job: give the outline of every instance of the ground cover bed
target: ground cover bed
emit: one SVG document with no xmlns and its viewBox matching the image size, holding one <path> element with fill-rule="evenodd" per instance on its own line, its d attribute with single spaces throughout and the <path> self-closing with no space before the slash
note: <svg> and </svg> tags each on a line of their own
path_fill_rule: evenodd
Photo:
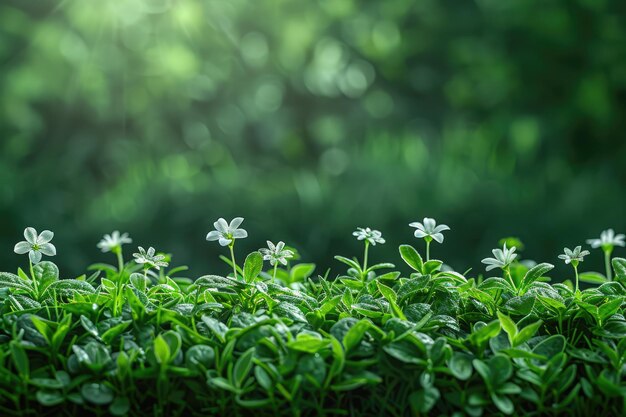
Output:
<svg viewBox="0 0 626 417">
<path fill-rule="evenodd" d="M 278 241 L 245 256 L 236 252 L 236 241 L 249 237 L 238 217 L 229 223 L 219 218 L 206 240 L 224 246 L 224 268 L 191 278 L 184 267 L 171 267 L 169 255 L 141 247 L 129 251 L 131 238 L 117 232 L 105 236 L 97 247 L 111 254 L 112 264 L 93 264 L 83 276 L 69 280 L 47 257 L 56 255 L 52 232 L 26 228 L 25 240 L 15 245 L 15 252 L 26 256 L 23 268 L 0 274 L 0 414 L 6 416 L 54 415 L 255 416 L 564 415 L 622 415 L 626 405 L 626 322 L 624 315 L 626 260 L 612 254 L 624 244 L 624 236 L 608 230 L 588 241 L 592 254 L 581 246 L 545 256 L 551 262 L 565 262 L 572 270 L 567 276 L 549 278 L 554 265 L 520 258 L 516 239 L 508 239 L 477 267 L 469 271 L 454 271 L 435 255 L 449 228 L 428 218 L 414 224 L 416 240 L 400 246 L 397 258 L 374 264 L 376 245 L 387 244 L 379 231 L 359 227 L 353 235 L 363 243 L 363 254 L 336 256 L 336 269 L 316 272 L 314 264 L 301 261 L 296 251 Z M 602 273 L 582 271 L 584 256 L 605 256 L 606 268 Z"/>
</svg>

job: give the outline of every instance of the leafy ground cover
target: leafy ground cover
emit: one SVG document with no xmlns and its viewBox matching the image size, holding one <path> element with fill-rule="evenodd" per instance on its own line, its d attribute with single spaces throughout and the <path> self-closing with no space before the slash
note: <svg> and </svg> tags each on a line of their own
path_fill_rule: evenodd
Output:
<svg viewBox="0 0 626 417">
<path fill-rule="evenodd" d="M 609 230 L 586 242 L 605 256 L 606 271 L 578 273 L 582 260 L 591 253 L 579 246 L 557 257 L 572 266 L 572 279 L 550 284 L 553 265 L 519 258 L 519 242 L 509 239 L 482 261 L 486 269 L 459 273 L 431 256 L 449 228 L 428 218 L 409 224 L 426 245 L 401 245 L 394 263 L 370 263 L 370 252 L 386 241 L 379 231 L 360 228 L 353 235 L 364 243 L 360 257 L 335 257 L 342 271 L 315 275 L 315 265 L 300 262 L 297 251 L 279 242 L 249 254 L 239 263 L 234 243 L 248 236 L 239 217 L 229 223 L 220 218 L 206 238 L 225 247 L 230 274 L 185 278 L 186 267 L 170 267 L 170 255 L 139 247 L 131 260 L 124 258 L 123 247 L 133 242 L 127 234 L 106 235 L 97 246 L 115 257 L 114 265 L 94 264 L 88 273 L 72 280 L 62 276 L 55 264 L 41 257 L 56 255 L 52 232 L 26 228 L 24 241 L 15 245 L 15 252 L 28 256 L 28 268 L 0 273 L 0 414 L 8 416 L 43 415 L 233 415 L 355 416 L 458 415 L 621 415 L 626 405 L 626 321 L 624 317 L 626 259 L 612 256 L 614 247 L 624 246 L 624 237 Z M 581 291 L 579 280 L 592 284 Z"/>
</svg>

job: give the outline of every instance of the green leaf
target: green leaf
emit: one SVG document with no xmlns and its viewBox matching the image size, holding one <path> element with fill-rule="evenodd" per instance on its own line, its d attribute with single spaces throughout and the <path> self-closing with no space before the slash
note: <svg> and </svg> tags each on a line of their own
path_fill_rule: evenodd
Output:
<svg viewBox="0 0 626 417">
<path fill-rule="evenodd" d="M 254 347 L 249 349 L 237 360 L 233 369 L 233 382 L 236 387 L 241 387 L 249 374 L 252 368 L 253 364 L 253 359 L 255 351 Z"/>
<path fill-rule="evenodd" d="M 624 282 L 625 280 L 626 282 L 626 259 L 617 257 L 612 259 L 612 265 L 615 272 L 615 274 L 616 280 Z"/>
<path fill-rule="evenodd" d="M 244 280 L 249 283 L 253 282 L 257 277 L 260 273 L 263 267 L 263 257 L 260 252 L 256 251 L 249 254 L 246 258 L 244 264 L 243 272 Z"/>
<path fill-rule="evenodd" d="M 29 360 L 25 350 L 19 342 L 15 341 L 10 341 L 10 350 L 12 359 L 15 366 L 18 372 L 22 378 L 27 379 L 30 373 Z"/>
<path fill-rule="evenodd" d="M 528 270 L 523 279 L 523 283 L 522 288 L 529 288 L 531 285 L 533 283 L 548 272 L 554 268 L 554 265 L 547 263 L 541 263 Z"/>
<path fill-rule="evenodd" d="M 107 386 L 103 384 L 99 383 L 89 383 L 81 386 L 81 394 L 84 399 L 94 404 L 99 405 L 104 405 L 108 404 L 112 402 L 114 398 L 114 394 L 112 390 Z"/>
<path fill-rule="evenodd" d="M 311 263 L 302 263 L 296 265 L 292 267 L 289 273 L 290 279 L 289 279 L 291 283 L 302 282 L 312 275 L 315 270 L 315 264 Z"/>
<path fill-rule="evenodd" d="M 472 357 L 467 354 L 459 352 L 454 352 L 448 362 L 449 369 L 454 376 L 458 379 L 463 380 L 467 380 L 471 377 L 472 373 Z"/>
<path fill-rule="evenodd" d="M 185 353 L 185 366 L 189 369 L 197 369 L 198 367 L 202 367 L 201 371 L 205 371 L 210 368 L 214 364 L 215 360 L 215 350 L 211 346 L 205 345 L 194 345 L 188 349 Z"/>
<path fill-rule="evenodd" d="M 511 376 L 513 372 L 513 368 L 511 362 L 508 357 L 501 354 L 497 354 L 488 361 L 489 370 L 492 386 L 496 388 L 508 380 Z"/>
<path fill-rule="evenodd" d="M 602 284 L 609 281 L 607 279 L 604 275 L 596 272 L 584 272 L 579 274 L 579 281 L 587 283 L 596 284 Z"/>
<path fill-rule="evenodd" d="M 126 397 L 116 397 L 114 401 L 109 405 L 109 411 L 112 415 L 117 416 L 123 416 L 127 415 L 130 409 L 130 400 Z"/>
<path fill-rule="evenodd" d="M 154 343 L 154 352 L 157 363 L 162 364 L 167 364 L 170 359 L 170 351 L 169 346 L 165 339 L 160 335 L 155 338 Z"/>
<path fill-rule="evenodd" d="M 34 315 L 30 316 L 32 322 L 35 327 L 44 337 L 49 344 L 52 340 L 53 334 L 53 330 L 50 325 L 52 322 L 46 320 Z"/>
<path fill-rule="evenodd" d="M 41 283 L 46 283 L 46 285 L 50 283 L 59 279 L 59 270 L 57 266 L 53 263 L 49 261 L 42 261 L 37 264 L 33 267 L 33 271 L 36 279 Z"/>
<path fill-rule="evenodd" d="M 514 346 L 514 340 L 518 332 L 518 329 L 514 321 L 508 316 L 498 311 L 497 314 L 499 318 L 502 329 L 507 333 L 511 346 Z"/>
<path fill-rule="evenodd" d="M 514 410 L 514 406 L 512 401 L 507 397 L 503 395 L 499 395 L 495 393 L 491 393 L 491 397 L 494 404 L 500 411 L 506 415 L 513 414 Z"/>
<path fill-rule="evenodd" d="M 416 414 L 418 415 L 421 413 L 428 413 L 436 404 L 440 397 L 440 393 L 438 389 L 434 387 L 428 387 L 419 390 L 410 394 L 409 399 L 411 406 Z"/>
<path fill-rule="evenodd" d="M 316 337 L 312 334 L 308 333 L 301 333 L 297 335 L 296 339 L 288 343 L 287 346 L 291 349 L 298 351 L 310 353 L 315 353 L 324 348 L 328 347 L 330 343 L 330 340 L 321 338 L 322 337 Z"/>
<path fill-rule="evenodd" d="M 350 328 L 343 338 L 342 342 L 347 353 L 348 352 L 355 348 L 359 344 L 363 338 L 366 332 L 370 328 L 371 322 L 370 324 L 369 320 L 364 319 L 359 321 Z"/>
<path fill-rule="evenodd" d="M 419 254 L 415 248 L 410 245 L 402 245 L 399 247 L 399 251 L 402 258 L 411 268 L 418 272 L 423 273 L 424 268 L 424 264 L 422 258 Z"/>
<path fill-rule="evenodd" d="M 603 321 L 617 313 L 623 303 L 623 299 L 621 297 L 612 300 L 599 306 L 598 310 L 598 314 L 601 321 Z"/>
<path fill-rule="evenodd" d="M 542 325 L 544 321 L 540 320 L 531 324 L 526 326 L 521 330 L 519 332 L 514 338 L 514 343 L 511 345 L 514 347 L 518 346 L 524 343 L 533 337 L 537 332 Z"/>
<path fill-rule="evenodd" d="M 81 323 L 84 329 L 92 335 L 98 338 L 99 338 L 99 335 L 98 330 L 94 323 L 85 316 L 81 314 L 80 319 Z"/>
<path fill-rule="evenodd" d="M 361 272 L 361 267 L 356 261 L 346 258 L 342 256 L 335 256 L 334 258 L 339 261 L 355 269 L 359 272 Z"/>
<path fill-rule="evenodd" d="M 36 393 L 36 398 L 39 403 L 45 406 L 54 406 L 62 403 L 65 401 L 65 397 L 61 391 L 43 390 L 38 390 Z"/>
<path fill-rule="evenodd" d="M 9 273 L 5 272 L 0 272 L 0 288 L 9 288 L 18 290 L 31 291 L 31 286 L 30 281 L 25 280 L 14 274 Z"/>
</svg>

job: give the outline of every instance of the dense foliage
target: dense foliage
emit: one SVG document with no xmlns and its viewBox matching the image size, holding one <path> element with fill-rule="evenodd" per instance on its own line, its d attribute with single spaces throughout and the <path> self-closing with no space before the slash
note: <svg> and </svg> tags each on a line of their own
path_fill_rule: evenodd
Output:
<svg viewBox="0 0 626 417">
<path fill-rule="evenodd" d="M 626 24 L 626 2 L 615 0 L 418 0 L 359 1 L 355 0 L 99 0 L 2 0 L 0 10 L 0 245 L 9 247 L 12 237 L 36 219 L 46 219 L 36 226 L 61 230 L 71 224 L 73 233 L 56 237 L 69 256 L 55 261 L 65 271 L 77 276 L 93 259 L 90 240 L 116 227 L 132 229 L 135 236 L 176 254 L 176 261 L 200 273 L 216 252 L 186 240 L 205 219 L 229 213 L 256 219 L 248 227 L 258 236 L 276 234 L 301 247 L 304 255 L 326 268 L 337 252 L 355 249 L 348 233 L 331 233 L 365 223 L 386 230 L 397 230 L 417 209 L 438 214 L 455 225 L 459 233 L 446 244 L 446 260 L 462 271 L 506 233 L 533 242 L 526 255 L 535 258 L 560 250 L 558 246 L 612 225 L 625 230 L 626 141 L 622 140 L 626 115 Z M 10 253 L 0 252 L 0 264 L 17 262 Z M 395 257 L 392 244 L 379 249 L 382 256 Z M 393 237 L 399 243 L 410 237 L 399 233 Z"/>
<path fill-rule="evenodd" d="M 185 268 L 169 268 L 169 255 L 140 247 L 131 262 L 125 262 L 122 247 L 132 242 L 128 235 L 114 232 L 97 245 L 116 256 L 116 265 L 95 264 L 82 277 L 64 280 L 54 263 L 40 259 L 57 254 L 52 232 L 25 229 L 25 241 L 16 244 L 15 253 L 28 254 L 29 269 L 0 273 L 0 414 L 7 416 L 101 414 L 140 416 L 215 415 L 301 416 L 438 415 L 620 415 L 626 403 L 626 321 L 624 317 L 626 259 L 611 256 L 615 247 L 624 245 L 624 236 L 608 231 L 587 243 L 602 250 L 608 262 L 605 273 L 577 273 L 588 252 L 577 246 L 559 257 L 574 268 L 575 280 L 551 284 L 548 275 L 554 265 L 519 259 L 516 240 L 508 240 L 483 261 L 489 276 L 474 272 L 458 273 L 432 257 L 448 228 L 432 219 L 411 223 L 415 236 L 425 241 L 425 252 L 403 244 L 394 260 L 402 265 L 370 262 L 375 249 L 386 242 L 379 231 L 359 228 L 353 235 L 365 245 L 362 259 L 335 256 L 345 273 L 314 275 L 315 265 L 299 262 L 297 252 L 280 242 L 249 254 L 241 266 L 236 260 L 235 242 L 247 237 L 240 217 L 229 223 L 220 218 L 206 238 L 230 250 L 223 259 L 231 269 L 230 275 L 204 275 L 194 280 L 184 277 Z M 595 283 L 592 288 L 578 290 L 579 280 Z"/>
</svg>

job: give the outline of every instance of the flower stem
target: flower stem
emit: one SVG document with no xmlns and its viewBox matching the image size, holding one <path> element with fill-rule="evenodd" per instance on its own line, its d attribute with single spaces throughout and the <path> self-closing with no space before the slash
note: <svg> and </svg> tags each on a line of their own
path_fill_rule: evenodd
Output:
<svg viewBox="0 0 626 417">
<path fill-rule="evenodd" d="M 430 240 L 426 240 L 426 259 L 427 263 L 430 259 L 429 251 L 430 253 L 430 245 L 431 241 Z"/>
<path fill-rule="evenodd" d="M 29 268 L 31 277 L 33 284 L 33 289 L 36 296 L 37 299 L 39 295 L 38 292 L 38 283 L 34 273 L 34 269 L 32 261 L 29 258 Z"/>
<path fill-rule="evenodd" d="M 276 280 L 276 276 L 278 264 L 278 262 L 276 262 L 274 266 L 273 274 L 273 278 L 272 281 L 275 281 Z"/>
<path fill-rule="evenodd" d="M 237 279 L 237 273 L 235 260 L 234 251 L 234 240 L 229 246 L 231 257 L 232 262 L 233 266 L 234 278 Z"/>
<path fill-rule="evenodd" d="M 366 240 L 365 242 L 364 255 L 363 270 L 362 268 L 363 275 L 364 275 L 367 268 L 368 261 L 368 257 L 369 241 Z"/>
<path fill-rule="evenodd" d="M 574 266 L 575 274 L 575 293 L 578 294 L 579 292 L 579 278 L 577 266 Z"/>
<path fill-rule="evenodd" d="M 124 268 L 124 263 L 121 248 L 119 248 L 116 252 L 118 263 L 118 274 L 121 276 L 122 273 Z"/>
<path fill-rule="evenodd" d="M 612 249 L 606 249 L 605 251 L 604 249 L 605 258 L 605 262 L 606 276 L 608 281 L 612 281 L 612 272 L 610 263 L 610 259 L 612 251 Z"/>
<path fill-rule="evenodd" d="M 504 270 L 506 274 L 507 275 L 513 289 L 517 290 L 515 283 L 513 280 L 512 275 L 511 275 L 509 267 L 506 267 Z"/>
</svg>

